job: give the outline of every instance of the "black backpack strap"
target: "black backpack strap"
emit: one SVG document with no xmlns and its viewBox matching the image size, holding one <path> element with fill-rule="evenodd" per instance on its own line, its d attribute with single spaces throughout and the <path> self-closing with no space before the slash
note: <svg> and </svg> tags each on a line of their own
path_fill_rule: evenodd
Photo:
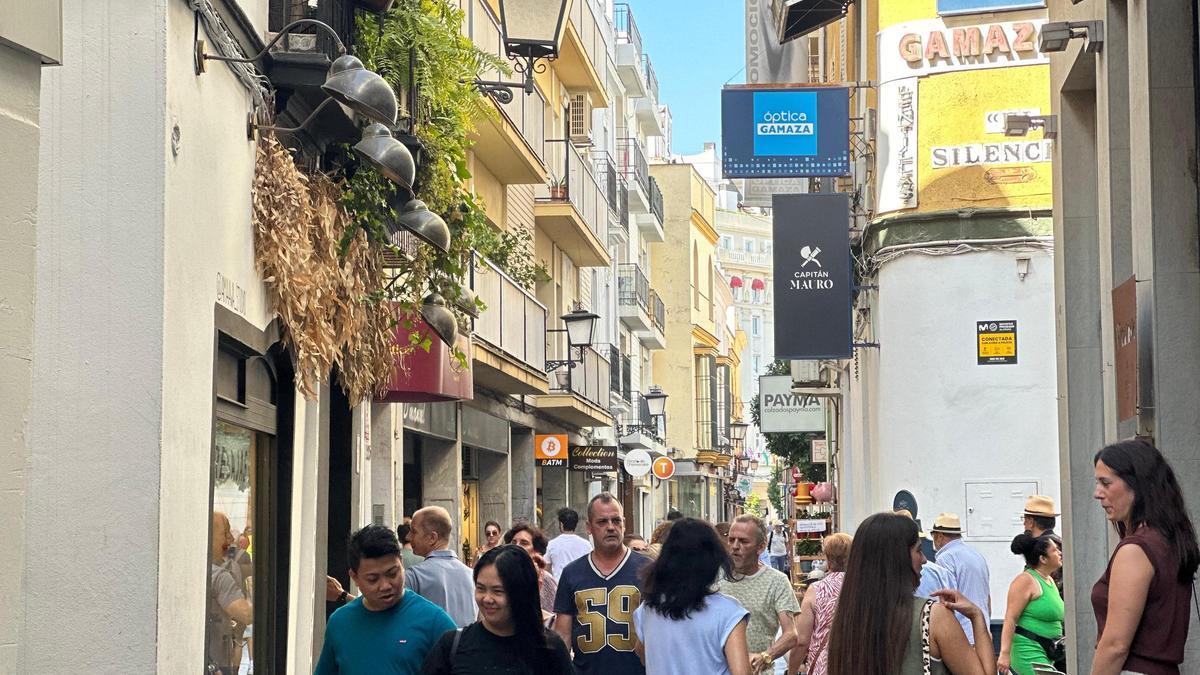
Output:
<svg viewBox="0 0 1200 675">
<path fill-rule="evenodd" d="M 455 633 L 451 646 L 449 662 L 452 665 L 459 648 L 459 644 L 462 636 L 463 630 L 462 628 L 458 628 Z"/>
</svg>

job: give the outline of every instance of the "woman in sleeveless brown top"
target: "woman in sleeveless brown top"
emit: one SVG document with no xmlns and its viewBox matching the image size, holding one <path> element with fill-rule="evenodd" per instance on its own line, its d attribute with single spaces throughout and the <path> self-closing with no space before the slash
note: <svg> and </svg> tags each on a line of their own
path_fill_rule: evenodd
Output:
<svg viewBox="0 0 1200 675">
<path fill-rule="evenodd" d="M 1091 675 L 1115 675 L 1126 672 L 1148 675 L 1178 675 L 1187 637 L 1193 582 L 1200 558 L 1195 532 L 1175 475 L 1159 451 L 1145 440 L 1132 440 L 1105 447 L 1094 458 L 1096 487 L 1094 495 L 1122 537 L 1101 579 L 1094 586 L 1091 599 L 1097 619 L 1099 637 Z"/>
<path fill-rule="evenodd" d="M 909 516 L 881 512 L 866 519 L 856 531 L 830 635 L 828 673 L 836 675 L 996 675 L 996 662 L 987 619 L 982 611 L 954 590 L 944 589 L 934 593 L 938 600 L 913 597 L 925 559 L 921 549 L 917 525 Z M 971 646 L 955 616 L 956 611 L 970 618 L 976 645 Z"/>
</svg>

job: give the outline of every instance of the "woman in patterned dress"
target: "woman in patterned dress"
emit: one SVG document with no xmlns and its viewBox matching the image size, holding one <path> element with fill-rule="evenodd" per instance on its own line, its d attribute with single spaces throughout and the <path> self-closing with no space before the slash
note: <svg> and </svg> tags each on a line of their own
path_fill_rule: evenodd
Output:
<svg viewBox="0 0 1200 675">
<path fill-rule="evenodd" d="M 827 563 L 827 572 L 821 580 L 809 586 L 804 598 L 797 623 L 798 643 L 789 656 L 788 672 L 797 672 L 802 664 L 806 664 L 809 675 L 825 675 L 827 671 L 829 629 L 832 625 L 838 598 L 842 589 L 845 568 L 850 554 L 852 538 L 846 533 L 836 533 L 824 538 L 821 548 Z"/>
</svg>

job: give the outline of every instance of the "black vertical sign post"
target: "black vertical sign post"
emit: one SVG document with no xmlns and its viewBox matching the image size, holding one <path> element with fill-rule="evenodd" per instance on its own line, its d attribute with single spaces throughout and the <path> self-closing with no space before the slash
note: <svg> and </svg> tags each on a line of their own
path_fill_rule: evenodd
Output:
<svg viewBox="0 0 1200 675">
<path fill-rule="evenodd" d="M 842 193 L 812 193 L 808 194 L 776 194 L 773 198 L 775 357 L 781 359 L 837 359 L 850 357 L 852 353 L 851 308 L 852 273 L 849 243 L 850 209 L 849 195 Z"/>
</svg>

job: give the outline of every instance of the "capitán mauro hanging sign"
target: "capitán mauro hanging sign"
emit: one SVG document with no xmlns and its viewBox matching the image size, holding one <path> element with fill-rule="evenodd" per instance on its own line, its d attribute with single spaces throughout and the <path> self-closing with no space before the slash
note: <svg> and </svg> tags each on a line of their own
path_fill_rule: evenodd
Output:
<svg viewBox="0 0 1200 675">
<path fill-rule="evenodd" d="M 826 416 L 822 399 L 812 396 L 794 394 L 791 390 L 791 375 L 759 377 L 760 429 L 763 433 L 778 432 L 824 432 L 826 428 Z"/>
<path fill-rule="evenodd" d="M 851 354 L 851 279 L 849 237 L 850 210 L 849 195 L 842 193 L 775 195 L 773 200 L 774 284 L 774 315 L 788 320 L 775 322 L 775 354 L 777 358 L 804 359 L 848 358 Z"/>
</svg>

